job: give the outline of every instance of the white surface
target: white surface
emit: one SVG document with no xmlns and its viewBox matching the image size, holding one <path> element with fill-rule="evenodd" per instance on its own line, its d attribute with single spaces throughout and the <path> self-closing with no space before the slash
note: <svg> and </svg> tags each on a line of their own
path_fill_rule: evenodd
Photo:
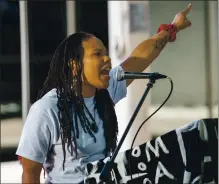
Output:
<svg viewBox="0 0 219 184">
<path fill-rule="evenodd" d="M 21 81 L 22 87 L 22 118 L 25 119 L 26 119 L 28 112 L 30 104 L 30 66 L 29 61 L 30 63 L 29 56 L 29 43 L 28 24 L 28 12 L 27 1 L 19 1 L 20 22 L 20 33 L 21 53 L 21 77 L 22 83 Z"/>
<path fill-rule="evenodd" d="M 66 19 L 67 25 L 66 23 L 67 29 L 67 36 L 68 36 L 76 32 L 76 20 L 75 5 L 75 1 L 66 1 Z"/>
</svg>

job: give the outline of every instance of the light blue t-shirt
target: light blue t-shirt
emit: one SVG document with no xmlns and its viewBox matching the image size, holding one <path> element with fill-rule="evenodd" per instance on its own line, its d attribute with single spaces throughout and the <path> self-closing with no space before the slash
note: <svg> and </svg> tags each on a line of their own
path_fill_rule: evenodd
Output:
<svg viewBox="0 0 219 184">
<path fill-rule="evenodd" d="M 88 133 L 84 133 L 79 125 L 79 139 L 77 139 L 78 147 L 78 155 L 76 160 L 75 153 L 71 157 L 70 150 L 66 152 L 65 170 L 63 172 L 63 153 L 59 129 L 57 101 L 56 89 L 52 89 L 39 100 L 34 103 L 31 107 L 27 118 L 25 122 L 20 140 L 16 154 L 26 158 L 43 164 L 47 174 L 45 183 L 69 183 L 76 184 L 82 182 L 85 176 L 84 168 L 87 163 L 104 158 L 104 150 L 106 146 L 102 121 L 99 117 L 96 109 L 95 108 L 94 97 L 84 98 L 85 105 L 86 105 L 94 118 L 98 126 L 98 132 L 95 134 L 97 142 L 95 143 L 92 137 Z M 110 72 L 110 78 L 108 90 L 112 99 L 115 104 L 120 100 L 126 96 L 126 81 L 116 81 L 116 70 L 122 70 L 122 66 L 118 66 L 113 68 Z"/>
</svg>

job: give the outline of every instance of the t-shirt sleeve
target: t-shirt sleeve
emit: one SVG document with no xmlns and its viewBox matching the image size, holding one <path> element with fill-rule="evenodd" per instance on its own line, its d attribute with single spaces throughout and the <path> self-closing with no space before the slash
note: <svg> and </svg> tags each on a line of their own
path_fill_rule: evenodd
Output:
<svg viewBox="0 0 219 184">
<path fill-rule="evenodd" d="M 125 97 L 126 97 L 127 92 L 126 81 L 127 80 L 119 81 L 116 79 L 116 74 L 118 70 L 123 70 L 123 68 L 119 65 L 115 67 L 111 69 L 110 74 L 109 73 L 110 77 L 110 78 L 108 90 L 110 95 L 112 99 L 115 104 Z"/>
<path fill-rule="evenodd" d="M 49 123 L 51 123 L 51 120 L 47 114 L 39 108 L 38 104 L 37 106 L 33 106 L 31 107 L 28 115 L 23 128 L 19 144 L 17 149 L 16 154 L 20 156 L 43 164 L 48 152 L 51 147 L 51 139 L 52 141 L 51 134 L 51 128 L 49 127 Z"/>
</svg>

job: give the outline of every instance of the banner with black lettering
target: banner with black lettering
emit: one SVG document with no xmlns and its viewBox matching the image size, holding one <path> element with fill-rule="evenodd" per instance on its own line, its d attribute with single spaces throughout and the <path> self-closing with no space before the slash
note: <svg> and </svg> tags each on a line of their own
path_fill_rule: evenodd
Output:
<svg viewBox="0 0 219 184">
<path fill-rule="evenodd" d="M 125 183 L 144 184 L 160 184 L 191 183 L 197 184 L 202 183 L 217 183 L 218 179 L 217 175 L 218 171 L 217 165 L 218 163 L 218 138 L 217 134 L 218 130 L 218 119 L 203 119 L 195 121 L 145 143 L 132 149 L 118 154 L 109 177 L 109 183 L 121 184 Z M 110 158 L 105 158 L 105 159 L 87 164 L 86 170 L 87 176 L 84 181 L 87 184 L 94 184 L 101 183 L 99 177 L 104 165 Z"/>
</svg>

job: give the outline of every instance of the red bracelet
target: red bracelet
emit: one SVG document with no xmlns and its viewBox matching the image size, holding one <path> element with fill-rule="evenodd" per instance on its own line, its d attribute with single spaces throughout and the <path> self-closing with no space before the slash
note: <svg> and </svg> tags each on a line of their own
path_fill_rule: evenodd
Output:
<svg viewBox="0 0 219 184">
<path fill-rule="evenodd" d="M 174 42 L 176 39 L 177 27 L 173 24 L 161 24 L 157 31 L 157 33 L 158 33 L 163 30 L 165 30 L 169 32 L 170 34 L 169 42 Z"/>
</svg>

